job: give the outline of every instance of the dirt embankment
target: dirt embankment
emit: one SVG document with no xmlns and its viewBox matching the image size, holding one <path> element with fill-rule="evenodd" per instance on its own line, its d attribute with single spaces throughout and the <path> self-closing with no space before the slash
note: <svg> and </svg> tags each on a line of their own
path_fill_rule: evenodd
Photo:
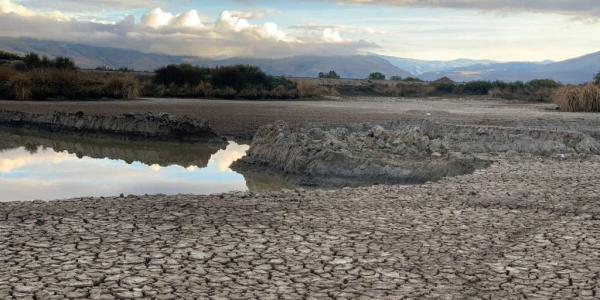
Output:
<svg viewBox="0 0 600 300">
<path fill-rule="evenodd" d="M 152 113 L 142 114 L 125 114 L 117 116 L 88 115 L 81 112 L 74 113 L 56 112 L 39 114 L 17 111 L 0 111 L 0 125 L 19 128 L 32 128 L 56 132 L 69 132 L 101 134 L 139 138 L 161 140 L 202 141 L 219 141 L 218 135 L 213 131 L 208 122 L 185 117 L 173 117 L 168 114 L 156 114 Z"/>
<path fill-rule="evenodd" d="M 486 167 L 495 155 L 535 155 L 564 157 L 568 155 L 591 154 L 600 154 L 600 143 L 589 135 L 577 132 L 482 126 L 452 125 L 427 121 L 395 121 L 380 125 L 364 124 L 339 126 L 312 124 L 292 125 L 282 122 L 263 127 L 256 135 L 247 156 L 233 166 L 239 171 L 261 168 L 282 173 L 301 184 L 312 185 L 353 185 L 377 183 L 420 183 L 470 173 L 479 168 Z"/>
</svg>

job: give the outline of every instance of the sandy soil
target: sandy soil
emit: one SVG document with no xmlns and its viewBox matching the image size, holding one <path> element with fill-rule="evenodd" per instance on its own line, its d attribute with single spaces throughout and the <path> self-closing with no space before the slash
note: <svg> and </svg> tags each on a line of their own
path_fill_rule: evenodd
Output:
<svg viewBox="0 0 600 300">
<path fill-rule="evenodd" d="M 551 104 L 525 103 L 486 99 L 414 99 L 357 97 L 338 101 L 247 101 L 160 99 L 130 101 L 82 102 L 38 102 L 0 101 L 0 109 L 36 112 L 61 111 L 74 112 L 78 111 L 106 115 L 130 112 L 165 112 L 178 115 L 188 115 L 196 118 L 208 120 L 213 128 L 221 134 L 239 137 L 250 138 L 260 126 L 279 120 L 295 122 L 322 122 L 329 123 L 374 122 L 404 118 L 437 120 L 447 122 L 507 126 L 538 127 L 564 129 L 593 130 L 600 127 L 600 116 L 596 114 L 566 114 L 555 111 L 555 106 Z"/>
</svg>

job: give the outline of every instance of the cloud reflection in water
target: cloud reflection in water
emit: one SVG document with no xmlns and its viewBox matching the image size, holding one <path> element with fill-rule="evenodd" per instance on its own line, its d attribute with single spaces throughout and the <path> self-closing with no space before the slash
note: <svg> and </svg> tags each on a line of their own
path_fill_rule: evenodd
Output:
<svg viewBox="0 0 600 300">
<path fill-rule="evenodd" d="M 130 163 L 117 159 L 81 157 L 66 151 L 55 151 L 49 147 L 38 147 L 36 151 L 28 151 L 25 147 L 21 147 L 0 151 L 0 201 L 29 200 L 47 200 L 93 196 L 112 196 L 120 194 L 174 194 L 181 193 L 208 194 L 232 191 L 244 191 L 248 190 L 244 176 L 233 171 L 229 168 L 232 162 L 244 156 L 248 146 L 231 142 L 225 149 L 219 150 L 211 156 L 206 167 L 193 165 L 186 166 L 176 165 L 162 166 L 158 164 L 145 164 L 137 161 Z"/>
</svg>

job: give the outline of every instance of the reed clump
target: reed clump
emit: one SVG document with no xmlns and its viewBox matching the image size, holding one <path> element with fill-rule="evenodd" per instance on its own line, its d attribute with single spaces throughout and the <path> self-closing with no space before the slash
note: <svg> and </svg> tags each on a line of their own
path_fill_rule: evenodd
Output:
<svg viewBox="0 0 600 300">
<path fill-rule="evenodd" d="M 600 85 L 590 83 L 582 86 L 565 86 L 556 91 L 553 96 L 553 102 L 558 105 L 558 106 L 561 111 L 572 112 L 600 112 Z"/>
<path fill-rule="evenodd" d="M 297 91 L 299 98 L 315 98 L 325 96 L 339 96 L 340 94 L 335 88 L 321 85 L 314 80 L 310 79 L 301 79 L 296 81 Z"/>
<path fill-rule="evenodd" d="M 36 69 L 24 71 L 16 71 L 9 68 L 2 68 L 0 71 L 0 98 L 11 100 L 79 100 L 109 98 L 114 99 L 133 99 L 139 96 L 139 82 L 134 76 L 121 74 L 99 74 L 81 71 L 74 69 L 64 69 L 50 68 Z"/>
</svg>

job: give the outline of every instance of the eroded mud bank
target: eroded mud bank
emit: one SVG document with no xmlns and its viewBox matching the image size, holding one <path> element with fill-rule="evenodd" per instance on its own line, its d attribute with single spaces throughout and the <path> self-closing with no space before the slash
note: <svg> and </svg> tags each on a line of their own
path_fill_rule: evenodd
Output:
<svg viewBox="0 0 600 300">
<path fill-rule="evenodd" d="M 55 132 L 67 133 L 74 132 L 81 134 L 103 134 L 107 135 L 158 140 L 197 141 L 208 141 L 223 142 L 206 121 L 199 120 L 186 117 L 177 117 L 162 113 L 132 114 L 124 114 L 117 116 L 89 115 L 81 112 L 73 113 L 57 112 L 40 114 L 14 111 L 0 111 L 0 125 L 19 128 L 32 128 Z"/>
<path fill-rule="evenodd" d="M 517 155 L 560 156 L 600 153 L 600 143 L 589 135 L 577 132 L 485 126 L 473 126 L 445 124 L 428 121 L 395 121 L 379 125 L 363 124 L 341 126 L 312 124 L 296 125 L 280 122 L 262 128 L 257 132 L 247 156 L 234 165 L 235 170 L 263 169 L 284 174 L 298 183 L 308 185 L 360 185 L 376 183 L 419 183 L 438 180 L 445 177 L 470 173 L 479 168 L 487 167 L 497 155 Z"/>
</svg>

